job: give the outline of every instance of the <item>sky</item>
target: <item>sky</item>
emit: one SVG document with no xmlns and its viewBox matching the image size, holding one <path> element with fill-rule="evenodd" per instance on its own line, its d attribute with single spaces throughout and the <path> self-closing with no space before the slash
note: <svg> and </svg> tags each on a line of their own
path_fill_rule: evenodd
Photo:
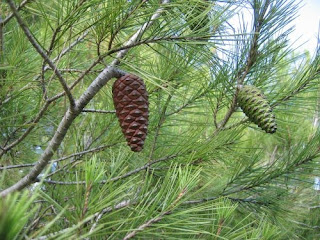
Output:
<svg viewBox="0 0 320 240">
<path fill-rule="evenodd" d="M 320 0 L 301 0 L 300 6 L 296 16 L 292 23 L 295 27 L 295 29 L 289 37 L 293 48 L 295 48 L 297 52 L 301 53 L 307 50 L 313 55 L 316 49 L 318 40 L 318 33 L 320 30 Z M 236 28 L 239 27 L 239 23 L 242 22 L 242 16 L 243 16 L 248 25 L 246 26 L 251 26 L 252 22 L 252 15 L 251 10 L 244 9 L 243 7 L 242 11 L 243 11 L 241 16 L 236 16 L 230 20 L 230 24 Z M 300 0 L 294 0 L 299 2 Z"/>
<path fill-rule="evenodd" d="M 291 36 L 291 41 L 298 39 L 294 46 L 298 46 L 304 43 L 306 43 L 298 49 L 302 50 L 309 50 L 312 55 L 314 53 L 317 45 L 317 40 L 318 32 L 320 28 L 320 0 L 302 0 L 302 6 L 299 11 L 297 17 L 294 22 L 296 28 L 294 32 Z"/>
</svg>

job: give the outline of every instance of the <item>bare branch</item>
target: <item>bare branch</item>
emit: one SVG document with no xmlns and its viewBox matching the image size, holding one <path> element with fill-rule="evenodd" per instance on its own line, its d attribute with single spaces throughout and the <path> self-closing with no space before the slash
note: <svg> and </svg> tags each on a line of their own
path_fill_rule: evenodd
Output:
<svg viewBox="0 0 320 240">
<path fill-rule="evenodd" d="M 98 113 L 102 113 L 107 114 L 114 113 L 117 111 L 113 110 L 107 110 L 109 111 L 105 110 L 101 110 L 89 109 L 83 109 L 82 112 Z"/>
<path fill-rule="evenodd" d="M 7 0 L 13 14 L 17 20 L 20 26 L 24 32 L 29 41 L 33 46 L 35 49 L 48 64 L 54 71 L 60 82 L 70 102 L 70 104 L 72 108 L 75 106 L 75 102 L 66 82 L 61 74 L 58 70 L 54 63 L 53 63 L 34 37 L 20 16 L 12 0 Z"/>
</svg>

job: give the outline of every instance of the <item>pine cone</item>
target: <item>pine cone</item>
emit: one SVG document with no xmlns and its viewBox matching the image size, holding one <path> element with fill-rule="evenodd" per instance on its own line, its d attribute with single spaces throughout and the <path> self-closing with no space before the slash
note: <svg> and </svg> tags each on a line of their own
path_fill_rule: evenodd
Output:
<svg viewBox="0 0 320 240">
<path fill-rule="evenodd" d="M 113 99 L 116 110 L 116 114 L 119 120 L 122 131 L 132 151 L 137 152 L 142 150 L 147 133 L 148 119 L 149 114 L 148 109 L 148 94 L 143 80 L 136 76 L 131 74 L 126 74 L 118 79 L 114 82 L 112 91 L 113 93 Z"/>
<path fill-rule="evenodd" d="M 256 124 L 262 129 L 268 133 L 275 133 L 277 129 L 277 126 L 275 121 L 275 117 L 269 104 L 266 98 L 263 94 L 261 90 L 253 86 L 245 85 L 246 86 L 241 86 L 239 92 L 237 100 L 238 100 L 238 104 L 249 119 Z"/>
</svg>

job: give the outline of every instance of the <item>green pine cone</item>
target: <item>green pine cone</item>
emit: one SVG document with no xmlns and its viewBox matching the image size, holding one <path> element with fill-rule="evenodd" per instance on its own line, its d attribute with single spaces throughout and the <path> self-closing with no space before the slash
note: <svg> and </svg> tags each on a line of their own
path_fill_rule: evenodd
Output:
<svg viewBox="0 0 320 240">
<path fill-rule="evenodd" d="M 251 121 L 258 125 L 262 129 L 268 133 L 275 133 L 277 129 L 277 126 L 275 121 L 275 117 L 269 104 L 267 100 L 262 91 L 253 86 L 245 85 L 240 87 L 239 93 L 237 98 L 238 104 L 249 119 Z"/>
</svg>

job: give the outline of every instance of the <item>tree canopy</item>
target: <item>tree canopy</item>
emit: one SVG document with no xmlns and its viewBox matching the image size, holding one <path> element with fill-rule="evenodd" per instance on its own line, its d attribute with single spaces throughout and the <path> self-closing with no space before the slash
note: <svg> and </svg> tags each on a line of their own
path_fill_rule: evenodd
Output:
<svg viewBox="0 0 320 240">
<path fill-rule="evenodd" d="M 291 24 L 300 5 L 295 0 L 243 0 L 239 1 L 201 0 L 54 0 L 50 1 L 28 0 L 7 0 L 0 3 L 0 190 L 0 239 L 296 239 L 317 239 L 319 235 L 319 193 L 313 186 L 315 177 L 319 176 L 320 137 L 319 124 L 320 50 L 302 53 L 292 47 L 289 38 L 294 28 Z M 148 95 L 148 129 L 142 152 L 132 152 L 121 129 L 114 104 L 112 88 L 114 81 L 128 74 L 135 75 L 144 81 Z M 236 26 L 232 25 L 235 19 L 240 23 Z"/>
</svg>

